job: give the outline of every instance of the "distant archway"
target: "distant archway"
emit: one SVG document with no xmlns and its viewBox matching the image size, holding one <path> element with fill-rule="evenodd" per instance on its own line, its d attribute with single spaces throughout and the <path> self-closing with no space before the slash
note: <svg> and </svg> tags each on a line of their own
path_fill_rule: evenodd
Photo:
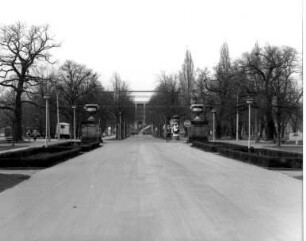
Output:
<svg viewBox="0 0 306 241">
<path fill-rule="evenodd" d="M 135 115 L 134 128 L 138 130 L 142 129 L 143 128 L 147 125 L 146 120 L 146 106 L 147 104 L 150 100 L 154 93 L 158 92 L 156 91 L 150 91 L 146 90 L 144 91 L 129 91 L 130 96 L 133 100 L 135 104 Z"/>
</svg>

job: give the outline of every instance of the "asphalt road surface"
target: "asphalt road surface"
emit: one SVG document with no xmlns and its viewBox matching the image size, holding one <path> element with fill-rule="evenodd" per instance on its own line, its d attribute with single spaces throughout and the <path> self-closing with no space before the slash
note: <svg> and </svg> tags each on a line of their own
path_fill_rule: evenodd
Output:
<svg viewBox="0 0 306 241">
<path fill-rule="evenodd" d="M 208 153 L 191 147 L 185 143 L 160 140 L 147 136 L 138 136 L 122 141 L 109 141 L 100 148 L 53 167 L 34 173 L 30 179 L 13 188 L 0 193 L 0 241 L 31 241 L 58 240 L 85 241 L 145 241 L 149 240 L 160 241 L 265 241 L 302 241 L 302 181 L 282 174 L 222 157 L 212 153 Z"/>
</svg>

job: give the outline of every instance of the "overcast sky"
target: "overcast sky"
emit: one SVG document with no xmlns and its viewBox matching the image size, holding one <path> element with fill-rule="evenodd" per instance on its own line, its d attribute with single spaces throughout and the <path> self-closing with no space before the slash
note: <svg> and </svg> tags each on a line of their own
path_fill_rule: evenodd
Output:
<svg viewBox="0 0 306 241">
<path fill-rule="evenodd" d="M 84 64 L 100 74 L 102 84 L 107 87 L 114 72 L 118 72 L 123 80 L 127 81 L 132 90 L 151 90 L 155 87 L 157 77 L 163 70 L 167 73 L 175 73 L 181 69 L 186 49 L 191 51 L 195 67 L 210 69 L 217 64 L 221 46 L 224 42 L 228 43 L 231 59 L 239 58 L 244 52 L 250 51 L 257 41 L 261 46 L 268 44 L 280 46 L 286 45 L 293 47 L 301 54 L 302 48 L 302 0 L 172 0 L 111 0 L 107 1 L 101 0 L 74 1 L 62 0 L 45 1 L 41 0 L 15 0 L 13 1 L 1 1 L 0 25 L 10 24 L 20 21 L 30 25 L 49 24 L 56 40 L 63 43 L 60 48 L 52 52 L 54 57 L 61 63 L 68 59 Z"/>
</svg>

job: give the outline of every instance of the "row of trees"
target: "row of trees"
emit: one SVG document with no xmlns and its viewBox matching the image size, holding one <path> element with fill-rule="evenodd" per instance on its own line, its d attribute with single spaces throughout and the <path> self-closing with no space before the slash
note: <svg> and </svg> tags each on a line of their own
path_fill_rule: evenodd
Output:
<svg viewBox="0 0 306 241">
<path fill-rule="evenodd" d="M 51 129 L 51 134 L 55 132 L 57 120 L 57 105 L 59 102 L 60 121 L 73 123 L 73 111 L 72 106 L 76 104 L 77 133 L 80 126 L 80 122 L 85 119 L 86 114 L 83 108 L 86 103 L 98 103 L 101 107 L 97 115 L 100 120 L 102 129 L 119 119 L 117 117 L 119 111 L 125 119 L 132 117 L 126 113 L 131 113 L 127 110 L 132 103 L 128 96 L 127 91 L 128 87 L 117 73 L 114 77 L 114 91 L 106 91 L 100 82 L 98 74 L 84 65 L 68 60 L 56 69 L 50 51 L 55 48 L 59 48 L 60 44 L 55 41 L 49 34 L 49 30 L 48 26 L 32 26 L 28 28 L 23 24 L 19 23 L 2 27 L 0 31 L 0 113 L 0 123 L 2 127 L 6 125 L 13 126 L 14 141 L 22 139 L 25 128 L 38 129 L 42 134 L 45 130 L 45 103 L 44 96 L 50 93 Z"/>
<path fill-rule="evenodd" d="M 236 126 L 236 112 L 240 114 L 240 131 L 246 117 L 244 109 L 246 108 L 245 97 L 252 96 L 255 100 L 255 115 L 253 126 L 255 132 L 271 140 L 276 136 L 280 139 L 289 123 L 295 133 L 302 120 L 302 90 L 298 82 L 302 77 L 298 52 L 290 47 L 280 47 L 267 45 L 262 48 L 256 44 L 252 50 L 242 55 L 239 59 L 231 60 L 227 43 L 221 47 L 219 63 L 210 71 L 206 68 L 195 70 L 190 51 L 186 51 L 184 62 L 181 69 L 178 73 L 171 74 L 161 73 L 155 95 L 147 106 L 147 120 L 156 124 L 160 125 L 177 113 L 182 119 L 191 119 L 191 114 L 189 108 L 191 99 L 205 104 L 207 113 L 212 108 L 216 108 L 216 137 L 226 136 L 235 136 Z M 102 107 L 98 114 L 103 128 L 113 122 L 122 133 L 126 126 L 134 120 L 134 106 L 128 95 L 128 87 L 118 74 L 114 74 L 113 85 L 113 91 L 108 91 L 102 86 L 97 73 L 84 65 L 71 61 L 67 61 L 56 69 L 51 57 L 50 51 L 61 46 L 50 36 L 48 26 L 32 26 L 28 28 L 21 23 L 5 26 L 0 29 L 0 118 L 2 126 L 13 123 L 15 140 L 22 139 L 23 127 L 38 128 L 42 133 L 44 129 L 45 95 L 51 93 L 51 127 L 55 131 L 57 98 L 60 105 L 61 121 L 66 121 L 72 123 L 73 110 L 71 105 L 76 105 L 77 121 L 85 119 L 83 107 L 85 103 L 97 103 Z"/>
<path fill-rule="evenodd" d="M 148 114 L 147 119 L 151 122 L 156 126 L 161 126 L 166 123 L 175 115 L 179 115 L 181 119 L 190 119 L 191 115 L 189 108 L 191 99 L 196 97 L 195 94 L 199 90 L 197 85 L 196 74 L 190 51 L 186 51 L 184 62 L 181 70 L 179 73 L 171 74 L 167 74 L 164 72 L 159 76 L 158 83 L 159 83 L 155 90 L 157 92 L 152 97 L 150 101 L 147 106 Z"/>
<path fill-rule="evenodd" d="M 229 136 L 235 137 L 236 133 L 236 114 L 238 110 L 241 117 L 239 122 L 240 130 L 243 130 L 242 126 L 247 118 L 245 111 L 247 107 L 245 101 L 247 97 L 253 97 L 255 101 L 254 108 L 255 117 L 252 125 L 255 133 L 269 140 L 273 139 L 277 136 L 279 140 L 284 134 L 285 129 L 290 122 L 292 128 L 292 132 L 296 132 L 302 120 L 302 97 L 303 93 L 299 82 L 302 76 L 299 56 L 296 50 L 290 47 L 280 47 L 267 45 L 263 47 L 256 45 L 251 51 L 244 54 L 239 59 L 232 61 L 229 54 L 229 50 L 226 43 L 221 47 L 219 63 L 210 72 L 207 68 L 194 70 L 193 62 L 190 51 L 186 51 L 185 59 L 181 71 L 175 74 L 168 75 L 164 73 L 160 74 L 159 84 L 156 89 L 157 92 L 148 105 L 153 109 L 158 107 L 159 115 L 151 115 L 150 117 L 153 123 L 162 123 L 166 119 L 178 113 L 183 119 L 187 119 L 191 118 L 189 108 L 191 98 L 200 103 L 204 103 L 207 113 L 213 108 L 217 109 L 216 116 L 216 137 Z"/>
</svg>

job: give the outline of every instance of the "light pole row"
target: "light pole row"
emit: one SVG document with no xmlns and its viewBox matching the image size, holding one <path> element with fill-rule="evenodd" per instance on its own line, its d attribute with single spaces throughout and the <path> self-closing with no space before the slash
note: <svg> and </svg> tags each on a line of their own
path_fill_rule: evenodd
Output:
<svg viewBox="0 0 306 241">
<path fill-rule="evenodd" d="M 45 99 L 46 103 L 46 114 L 45 119 L 46 117 L 45 135 L 45 147 L 48 147 L 48 140 L 50 136 L 50 121 L 49 104 L 49 100 L 51 96 L 50 94 L 46 94 L 42 97 Z M 76 114 L 75 116 L 76 105 L 72 105 L 73 113 L 73 133 L 74 141 L 76 141 Z M 60 139 L 60 131 L 59 122 L 60 124 L 59 115 L 59 108 L 58 97 L 58 93 L 57 96 L 57 134 L 58 142 Z"/>
<path fill-rule="evenodd" d="M 246 100 L 246 102 L 248 105 L 249 112 L 248 125 L 248 149 L 252 148 L 251 147 L 251 107 L 254 102 L 254 100 L 252 97 L 248 97 Z M 237 96 L 237 111 L 236 128 L 236 141 L 240 140 L 239 139 L 239 119 L 238 102 L 238 93 Z M 215 139 L 215 118 L 216 110 L 214 107 L 211 111 L 213 115 L 213 123 L 212 132 L 213 136 L 212 140 L 214 143 Z"/>
</svg>

